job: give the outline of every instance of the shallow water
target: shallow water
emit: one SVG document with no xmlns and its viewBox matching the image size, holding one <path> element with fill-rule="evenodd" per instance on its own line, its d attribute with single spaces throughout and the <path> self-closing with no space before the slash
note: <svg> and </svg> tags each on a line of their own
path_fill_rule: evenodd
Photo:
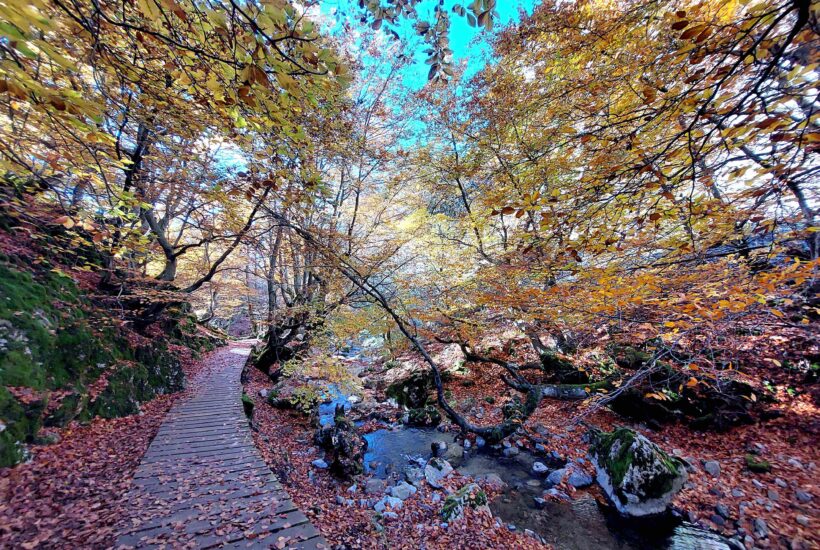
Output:
<svg viewBox="0 0 820 550">
<path fill-rule="evenodd" d="M 514 457 L 504 457 L 489 449 L 472 449 L 467 455 L 451 433 L 441 433 L 434 429 L 397 427 L 393 429 L 383 429 L 364 435 L 368 442 L 368 450 L 365 456 L 365 471 L 377 477 L 398 479 L 414 457 L 428 458 L 432 455 L 431 444 L 435 441 L 444 441 L 448 447 L 444 457 L 462 473 L 472 476 L 490 473 L 497 474 L 509 487 L 490 504 L 493 515 L 521 530 L 531 529 L 557 548 L 567 550 L 642 550 L 657 549 L 680 550 L 723 550 L 731 548 L 726 539 L 707 531 L 682 523 L 672 516 L 640 520 L 627 520 L 603 507 L 590 495 L 582 491 L 577 492 L 574 499 L 567 503 L 548 501 L 543 509 L 536 508 L 534 499 L 544 492 L 543 479 L 531 474 L 533 462 L 545 460 L 523 451 Z"/>
</svg>

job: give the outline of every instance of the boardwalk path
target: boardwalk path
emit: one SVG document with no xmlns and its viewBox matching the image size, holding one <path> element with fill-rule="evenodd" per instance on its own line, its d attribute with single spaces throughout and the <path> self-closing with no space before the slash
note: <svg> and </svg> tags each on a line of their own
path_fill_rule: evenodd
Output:
<svg viewBox="0 0 820 550">
<path fill-rule="evenodd" d="M 197 381 L 197 393 L 171 409 L 136 472 L 126 503 L 130 516 L 117 541 L 117 547 L 158 548 L 168 547 L 179 548 L 329 548 L 327 544 L 303 513 L 297 509 L 260 456 L 254 444 L 241 402 L 240 373 L 249 352 L 248 345 L 236 344 L 217 351 L 209 357 L 214 367 Z"/>
</svg>

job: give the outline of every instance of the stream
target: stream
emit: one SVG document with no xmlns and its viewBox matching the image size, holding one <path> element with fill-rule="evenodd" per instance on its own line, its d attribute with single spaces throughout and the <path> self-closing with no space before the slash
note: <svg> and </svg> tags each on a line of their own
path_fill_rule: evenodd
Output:
<svg viewBox="0 0 820 550">
<path fill-rule="evenodd" d="M 431 428 L 398 427 L 391 429 L 381 429 L 365 435 L 368 442 L 368 450 L 365 456 L 365 471 L 379 478 L 399 478 L 412 457 L 432 457 L 431 445 L 435 440 L 447 443 L 447 450 L 442 456 L 460 472 L 474 477 L 491 473 L 498 475 L 507 485 L 506 489 L 489 504 L 495 517 L 519 530 L 530 529 L 556 548 L 569 550 L 606 549 L 632 550 L 657 549 L 682 550 L 726 550 L 734 548 L 726 538 L 686 523 L 670 515 L 648 519 L 629 520 L 603 507 L 586 491 L 580 489 L 568 503 L 548 501 L 540 510 L 535 503 L 535 497 L 540 497 L 545 487 L 543 480 L 531 473 L 533 463 L 544 459 L 523 451 L 512 457 L 505 457 L 490 449 L 471 449 L 466 453 L 452 433 L 443 433 Z"/>
<path fill-rule="evenodd" d="M 722 536 L 683 521 L 669 514 L 661 517 L 629 519 L 602 505 L 586 490 L 578 490 L 569 502 L 548 501 L 539 508 L 534 498 L 541 497 L 545 488 L 544 479 L 532 473 L 532 463 L 539 461 L 551 466 L 548 458 L 538 457 L 524 450 L 509 458 L 488 447 L 465 450 L 453 433 L 441 432 L 434 428 L 418 428 L 399 425 L 380 429 L 364 435 L 369 445 L 364 460 L 366 473 L 382 479 L 402 480 L 404 470 L 416 458 L 428 459 L 432 456 L 431 443 L 438 441 L 446 443 L 447 449 L 441 456 L 460 472 L 473 477 L 489 474 L 496 474 L 508 487 L 489 504 L 493 515 L 511 527 L 521 531 L 528 529 L 538 534 L 549 544 L 563 550 L 731 550 L 738 547 Z M 347 412 L 355 404 L 356 398 L 347 397 L 335 387 L 331 389 L 331 399 L 319 406 L 320 425 L 332 425 L 336 405 L 343 405 Z"/>
</svg>

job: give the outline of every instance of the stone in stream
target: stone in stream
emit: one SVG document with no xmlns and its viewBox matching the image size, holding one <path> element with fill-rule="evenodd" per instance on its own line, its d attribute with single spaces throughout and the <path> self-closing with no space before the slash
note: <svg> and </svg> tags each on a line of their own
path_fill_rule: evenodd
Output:
<svg viewBox="0 0 820 550">
<path fill-rule="evenodd" d="M 537 461 L 533 463 L 532 468 L 533 473 L 539 475 L 545 474 L 548 470 L 547 466 L 543 463 Z"/>
<path fill-rule="evenodd" d="M 452 473 L 453 469 L 449 462 L 440 458 L 434 457 L 426 464 L 424 471 L 424 475 L 427 482 L 434 488 L 442 488 L 442 480 Z"/>
<path fill-rule="evenodd" d="M 331 459 L 330 468 L 335 475 L 346 478 L 362 473 L 364 455 L 367 449 L 367 440 L 358 432 L 356 427 L 345 415 L 344 406 L 337 406 L 334 417 L 334 425 L 320 428 L 316 431 L 315 440 L 318 445 L 328 452 Z"/>
<path fill-rule="evenodd" d="M 438 457 L 442 456 L 446 453 L 447 449 L 447 444 L 443 441 L 435 441 L 431 443 L 431 449 L 433 456 Z"/>
<path fill-rule="evenodd" d="M 619 428 L 611 432 L 595 432 L 591 434 L 591 442 L 590 455 L 597 471 L 597 481 L 619 512 L 629 516 L 643 516 L 661 513 L 666 510 L 674 496 L 680 491 L 688 476 L 683 461 L 669 455 L 641 434 L 626 428 Z"/>
</svg>

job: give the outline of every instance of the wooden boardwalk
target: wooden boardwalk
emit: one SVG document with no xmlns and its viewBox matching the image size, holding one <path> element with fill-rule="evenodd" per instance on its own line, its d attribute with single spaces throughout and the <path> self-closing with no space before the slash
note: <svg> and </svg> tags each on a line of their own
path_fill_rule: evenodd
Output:
<svg viewBox="0 0 820 550">
<path fill-rule="evenodd" d="M 241 402 L 240 374 L 249 352 L 249 346 L 233 345 L 216 352 L 211 358 L 216 366 L 199 381 L 196 395 L 174 406 L 170 411 L 137 470 L 127 497 L 126 508 L 130 515 L 117 540 L 117 548 L 330 548 L 302 512 L 298 510 L 263 460 L 254 444 Z"/>
</svg>

